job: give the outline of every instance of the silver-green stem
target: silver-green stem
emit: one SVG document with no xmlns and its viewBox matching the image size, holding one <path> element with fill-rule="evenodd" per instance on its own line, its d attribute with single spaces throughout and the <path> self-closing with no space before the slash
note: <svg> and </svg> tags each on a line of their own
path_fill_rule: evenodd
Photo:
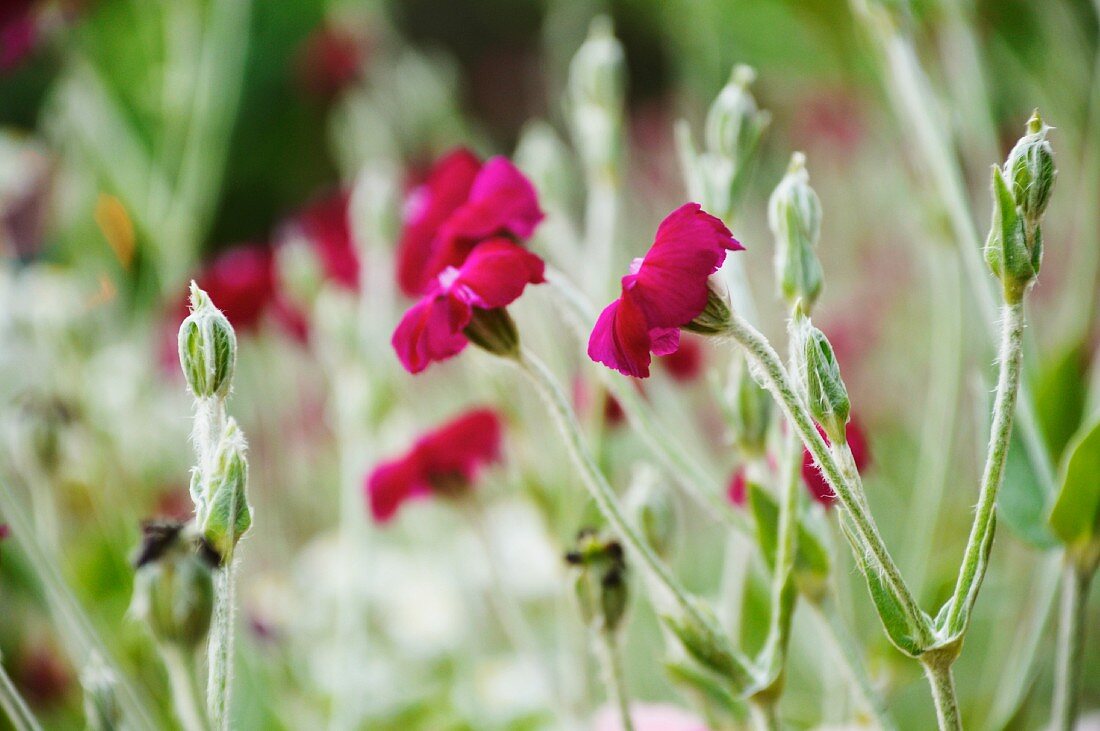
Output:
<svg viewBox="0 0 1100 731">
<path fill-rule="evenodd" d="M 208 663 L 207 706 L 213 728 L 223 731 L 228 731 L 231 725 L 230 713 L 232 692 L 235 603 L 235 569 L 230 554 L 224 566 L 215 572 L 215 598 L 208 650 Z"/>
<path fill-rule="evenodd" d="M 41 727 L 23 698 L 0 663 L 0 707 L 7 716 L 15 731 L 41 731 Z"/>
<path fill-rule="evenodd" d="M 749 707 L 754 727 L 759 731 L 780 731 L 781 726 L 776 705 L 771 699 L 762 702 L 758 701 L 750 702 Z"/>
<path fill-rule="evenodd" d="M 619 644 L 619 637 L 618 632 L 601 627 L 596 627 L 593 632 L 598 636 L 597 642 L 599 646 L 597 654 L 602 665 L 610 701 L 614 703 L 618 711 L 623 731 L 634 731 L 634 725 L 630 713 L 629 695 L 626 689 L 625 678 Z"/>
<path fill-rule="evenodd" d="M 883 540 L 869 511 L 856 472 L 854 482 L 846 479 L 824 440 L 818 432 L 805 406 L 795 391 L 790 378 L 779 357 L 766 338 L 741 317 L 734 313 L 726 334 L 739 344 L 758 368 L 757 373 L 763 384 L 775 397 L 837 496 L 842 507 L 851 518 L 854 537 L 882 575 L 883 580 L 904 613 L 911 632 L 919 645 L 926 646 L 932 641 L 930 623 L 918 606 Z"/>
<path fill-rule="evenodd" d="M 940 731 L 962 731 L 962 724 L 956 697 L 952 667 L 953 657 L 940 658 L 925 656 L 922 660 L 922 664 L 931 687 Z"/>
<path fill-rule="evenodd" d="M 204 704 L 196 683 L 196 672 L 193 651 L 170 644 L 163 644 L 160 648 L 168 676 L 173 702 L 177 716 L 184 731 L 208 731 L 208 725 L 204 710 Z"/>
<path fill-rule="evenodd" d="M 784 440 L 784 457 L 774 569 L 771 587 L 771 608 L 769 632 L 762 654 L 767 667 L 782 668 L 786 651 L 792 606 L 788 608 L 783 596 L 790 590 L 798 544 L 798 500 L 801 483 L 802 445 L 793 429 L 789 429 Z"/>
<path fill-rule="evenodd" d="M 524 348 L 515 362 L 523 373 L 528 377 L 547 405 L 563 437 L 569 452 L 580 472 L 585 485 L 600 511 L 640 560 L 641 564 L 674 601 L 679 609 L 694 621 L 718 634 L 724 634 L 713 621 L 705 616 L 674 577 L 669 569 L 656 555 L 646 541 L 626 518 L 617 498 L 584 442 L 578 422 L 568 400 L 545 365 L 534 355 Z M 745 674 L 751 676 L 748 662 L 738 656 L 736 660 Z"/>
<path fill-rule="evenodd" d="M 985 573 L 986 559 L 994 534 L 996 496 L 1002 481 L 1010 440 L 1021 375 L 1022 343 L 1024 324 L 1023 302 L 1005 304 L 1003 311 L 1002 340 L 999 353 L 1000 369 L 994 407 L 988 451 L 982 478 L 977 510 L 947 617 L 943 625 L 950 637 L 964 632 Z"/>
<path fill-rule="evenodd" d="M 1062 578 L 1062 590 L 1055 673 L 1054 696 L 1051 726 L 1052 731 L 1072 731 L 1076 726 L 1083 675 L 1087 609 L 1089 589 L 1094 571 L 1080 568 L 1074 561 L 1067 561 Z"/>
</svg>

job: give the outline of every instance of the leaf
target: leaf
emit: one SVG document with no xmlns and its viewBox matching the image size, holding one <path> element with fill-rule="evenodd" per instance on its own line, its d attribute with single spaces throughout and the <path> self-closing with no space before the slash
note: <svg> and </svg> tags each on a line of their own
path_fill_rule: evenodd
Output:
<svg viewBox="0 0 1100 731">
<path fill-rule="evenodd" d="M 1067 456 L 1060 490 L 1049 518 L 1049 524 L 1056 536 L 1067 546 L 1093 541 L 1097 535 L 1100 519 L 1100 418 L 1096 418 L 1079 432 L 1066 450 Z"/>
<path fill-rule="evenodd" d="M 1080 426 L 1084 412 L 1087 387 L 1086 377 L 1087 359 L 1084 344 L 1077 342 L 1062 350 L 1059 356 L 1044 364 L 1036 384 L 1034 400 L 1038 419 L 1048 448 L 1057 463 L 1065 448 Z"/>
<path fill-rule="evenodd" d="M 746 484 L 748 502 L 756 525 L 758 541 L 769 569 L 774 569 L 775 556 L 777 541 L 779 507 L 772 494 L 759 485 L 750 481 Z M 801 580 L 823 580 L 828 577 L 831 567 L 829 553 L 817 535 L 800 518 L 795 569 Z"/>
<path fill-rule="evenodd" d="M 712 705 L 716 706 L 726 713 L 739 720 L 744 720 L 746 716 L 745 704 L 735 696 L 721 679 L 689 663 L 669 660 L 664 663 L 666 671 L 674 683 L 681 685 L 699 694 L 707 705 Z"/>
<path fill-rule="evenodd" d="M 998 516 L 1018 538 L 1034 546 L 1045 549 L 1059 545 L 1050 531 L 1047 523 L 1048 505 L 1041 481 L 1030 460 L 1017 424 L 1013 431 L 1006 460 L 1003 482 L 997 497 L 997 508 Z"/>
</svg>

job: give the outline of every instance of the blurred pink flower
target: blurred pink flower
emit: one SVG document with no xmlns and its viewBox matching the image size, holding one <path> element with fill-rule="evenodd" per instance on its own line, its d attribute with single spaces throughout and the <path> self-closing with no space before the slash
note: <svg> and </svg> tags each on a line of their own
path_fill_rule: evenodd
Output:
<svg viewBox="0 0 1100 731">
<path fill-rule="evenodd" d="M 648 703 L 631 703 L 630 714 L 635 731 L 707 731 L 707 725 L 702 719 L 687 711 L 670 704 Z M 611 706 L 605 706 L 598 711 L 593 723 L 593 731 L 622 731 L 623 727 L 618 709 Z"/>
<path fill-rule="evenodd" d="M 747 497 L 747 480 L 744 468 L 738 468 L 732 476 L 727 491 L 727 497 L 732 504 L 738 507 L 744 507 Z"/>
<path fill-rule="evenodd" d="M 495 156 L 482 166 L 471 152 L 460 148 L 441 158 L 431 170 L 425 183 L 412 191 L 406 201 L 405 220 L 398 249 L 397 274 L 399 286 L 409 296 L 421 295 L 431 284 L 433 279 L 448 266 L 459 267 L 478 243 L 496 237 L 506 237 L 519 241 L 529 237 L 543 217 L 534 187 L 509 160 Z"/>
<path fill-rule="evenodd" d="M 326 102 L 336 97 L 357 80 L 369 50 L 364 39 L 347 29 L 325 22 L 312 31 L 300 45 L 296 59 L 297 82 L 304 92 Z"/>
<path fill-rule="evenodd" d="M 674 380 L 684 383 L 693 381 L 701 375 L 705 366 L 704 349 L 698 338 L 694 337 L 681 337 L 678 349 L 672 353 L 661 357 L 658 361 Z"/>
<path fill-rule="evenodd" d="M 527 284 L 536 284 L 543 281 L 544 264 L 540 258 L 507 239 L 499 238 L 480 243 L 465 259 L 460 268 L 448 266 L 440 272 L 423 297 L 406 312 L 393 334 L 392 344 L 403 366 L 411 373 L 421 372 L 433 362 L 444 360 L 460 353 L 469 342 L 463 330 L 471 323 L 475 309 L 488 310 L 505 307 L 520 296 Z"/>
<path fill-rule="evenodd" d="M 236 330 L 246 332 L 257 328 L 265 311 L 272 301 L 276 292 L 272 253 L 269 247 L 257 244 L 242 244 L 226 250 L 207 265 L 196 277 L 197 284 L 209 294 L 215 304 L 226 316 Z"/>
<path fill-rule="evenodd" d="M 318 199 L 299 212 L 289 225 L 313 246 L 322 269 L 327 279 L 354 292 L 359 287 L 361 265 L 348 220 L 350 195 L 348 191 L 339 191 Z"/>
<path fill-rule="evenodd" d="M 31 0 L 5 0 L 0 6 L 0 72 L 13 70 L 33 49 L 38 39 L 35 2 Z"/>
<path fill-rule="evenodd" d="M 697 203 L 687 203 L 669 214 L 658 227 L 654 243 L 644 258 L 634 260 L 628 274 L 622 278 L 622 294 L 601 313 L 592 332 L 587 352 L 591 359 L 629 376 L 648 378 L 651 354 L 667 355 L 678 350 L 681 328 L 704 311 L 708 297 L 707 278 L 721 266 L 727 252 L 743 249 L 720 220 L 704 212 Z"/>
<path fill-rule="evenodd" d="M 494 410 L 476 409 L 467 412 L 419 438 L 410 450 L 400 458 L 379 464 L 368 476 L 364 486 L 368 503 L 375 521 L 381 523 L 391 519 L 406 500 L 438 494 L 456 495 L 468 490 L 483 466 L 499 461 L 501 454 L 501 422 Z"/>
<path fill-rule="evenodd" d="M 803 456 L 802 473 L 803 479 L 812 496 L 822 504 L 828 507 L 836 500 L 836 496 L 815 464 L 809 451 L 804 449 Z M 862 429 L 854 418 L 846 426 L 846 436 L 858 471 L 862 472 L 870 463 L 871 457 L 868 443 Z M 818 427 L 819 434 L 828 442 L 828 438 L 822 429 Z"/>
</svg>

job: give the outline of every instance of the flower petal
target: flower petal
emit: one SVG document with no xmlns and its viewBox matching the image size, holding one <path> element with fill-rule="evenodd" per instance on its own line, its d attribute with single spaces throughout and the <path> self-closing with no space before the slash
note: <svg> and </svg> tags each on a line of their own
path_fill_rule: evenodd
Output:
<svg viewBox="0 0 1100 731">
<path fill-rule="evenodd" d="M 629 376 L 644 378 L 649 376 L 650 352 L 651 342 L 648 328 L 643 314 L 627 292 L 622 297 L 612 302 L 601 314 L 591 334 L 587 352 L 591 359 Z"/>
<path fill-rule="evenodd" d="M 463 286 L 471 293 L 470 304 L 486 309 L 490 309 L 507 306 L 521 295 L 526 285 L 544 282 L 544 263 L 537 255 L 506 239 L 493 239 L 476 245 L 463 264 L 454 286 Z"/>
<path fill-rule="evenodd" d="M 472 305 L 456 293 L 436 290 L 420 300 L 407 311 L 395 330 L 391 341 L 399 359 L 408 372 L 415 374 L 423 371 L 430 363 L 444 360 L 460 353 L 469 342 L 462 331 L 469 323 L 472 316 Z"/>
<path fill-rule="evenodd" d="M 445 477 L 457 475 L 468 481 L 473 479 L 481 466 L 498 461 L 501 455 L 501 423 L 497 413 L 488 409 L 476 409 L 460 416 L 421 438 L 418 442 L 415 450 L 429 480 L 434 474 Z"/>
<path fill-rule="evenodd" d="M 383 523 L 392 519 L 402 504 L 409 499 L 428 494 L 429 488 L 423 476 L 421 468 L 413 453 L 400 459 L 381 464 L 372 471 L 365 482 L 364 488 L 371 512 L 376 522 Z"/>
</svg>

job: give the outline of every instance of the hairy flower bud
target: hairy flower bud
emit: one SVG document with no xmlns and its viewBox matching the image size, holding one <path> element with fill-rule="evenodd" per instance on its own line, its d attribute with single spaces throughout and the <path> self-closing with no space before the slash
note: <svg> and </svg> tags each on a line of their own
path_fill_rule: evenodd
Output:
<svg viewBox="0 0 1100 731">
<path fill-rule="evenodd" d="M 209 296 L 192 281 L 190 306 L 191 312 L 181 325 L 178 338 L 179 357 L 183 372 L 190 388 L 197 398 L 216 398 L 223 399 L 228 396 L 236 362 L 237 346 L 235 333 L 227 318 L 214 305 Z"/>
<path fill-rule="evenodd" d="M 725 286 L 717 277 L 712 275 L 707 280 L 707 300 L 704 310 L 687 324 L 682 329 L 704 335 L 715 335 L 725 333 L 728 329 L 732 314 L 732 310 L 728 291 Z"/>
<path fill-rule="evenodd" d="M 994 275 L 1001 280 L 1005 301 L 1009 303 L 1019 302 L 1027 288 L 1039 272 L 1043 250 L 1041 220 L 1049 201 L 1056 173 L 1051 147 L 1046 138 L 1047 127 L 1036 112 L 1028 122 L 1028 134 L 1019 140 L 1010 153 L 1003 167 L 993 166 L 992 179 L 993 207 L 992 220 L 984 251 L 986 261 Z"/>
<path fill-rule="evenodd" d="M 603 631 L 613 632 L 618 628 L 625 614 L 629 598 L 625 557 L 621 545 L 615 540 L 604 538 L 592 529 L 584 529 L 578 535 L 576 549 L 566 554 L 566 562 L 580 570 L 577 577 L 576 590 L 579 606 L 586 623 Z"/>
<path fill-rule="evenodd" d="M 850 411 L 850 402 L 833 349 L 823 332 L 812 325 L 808 318 L 798 315 L 792 323 L 795 348 L 795 356 L 800 388 L 812 416 L 825 432 L 831 442 L 842 444 L 846 442 L 846 426 Z"/>
<path fill-rule="evenodd" d="M 84 691 L 84 709 L 87 728 L 91 731 L 113 731 L 122 728 L 122 712 L 118 700 L 116 691 L 117 679 L 98 654 L 93 653 L 87 665 L 81 673 L 80 681 Z"/>
<path fill-rule="evenodd" d="M 724 395 L 724 411 L 734 443 L 746 456 L 761 456 L 765 455 L 768 430 L 770 426 L 774 402 L 768 392 L 756 382 L 744 357 L 737 354 L 732 363 L 729 382 Z"/>
<path fill-rule="evenodd" d="M 823 281 L 823 271 L 815 252 L 820 235 L 822 213 L 819 198 L 809 184 L 804 155 L 796 151 L 792 156 L 788 171 L 771 196 L 768 209 L 768 222 L 776 242 L 775 265 L 777 283 L 781 294 L 792 308 L 801 301 L 802 310 L 808 313 L 821 292 Z"/>
<path fill-rule="evenodd" d="M 473 344 L 497 356 L 511 358 L 517 357 L 519 352 L 519 334 L 514 321 L 504 307 L 489 309 L 474 308 L 470 323 L 464 328 L 463 333 Z"/>
<path fill-rule="evenodd" d="M 706 118 L 704 136 L 707 152 L 728 158 L 735 167 L 747 160 L 754 152 L 764 129 L 770 121 L 770 115 L 759 110 L 755 99 L 749 89 L 756 76 L 754 69 L 746 65 L 738 64 L 733 68 L 730 79 L 719 93 L 709 110 Z"/>
<path fill-rule="evenodd" d="M 245 438 L 233 418 L 229 418 L 219 441 L 213 467 L 213 473 L 203 480 L 205 507 L 198 516 L 199 527 L 206 542 L 224 562 L 240 538 L 250 529 L 252 521 L 251 509 L 247 499 L 248 467 Z"/>
<path fill-rule="evenodd" d="M 186 649 L 194 649 L 204 640 L 210 625 L 213 602 L 213 584 L 208 556 L 190 536 L 187 526 L 177 523 L 149 523 L 144 528 L 143 544 L 136 561 L 132 610 L 135 616 L 145 622 L 158 642 L 175 644 Z"/>
<path fill-rule="evenodd" d="M 664 623 L 680 641 L 686 652 L 705 668 L 731 681 L 737 686 L 743 679 L 736 658 L 735 651 L 724 634 L 717 629 L 718 623 L 710 608 L 700 602 L 696 602 L 696 608 L 705 621 L 690 613 L 685 612 L 677 616 L 665 615 L 661 617 Z"/>
<path fill-rule="evenodd" d="M 610 19 L 602 15 L 592 21 L 588 36 L 569 64 L 568 105 L 576 143 L 581 158 L 590 173 L 611 173 L 616 165 L 620 151 L 620 133 L 625 84 L 625 55 L 621 45 L 614 35 Z"/>
</svg>

